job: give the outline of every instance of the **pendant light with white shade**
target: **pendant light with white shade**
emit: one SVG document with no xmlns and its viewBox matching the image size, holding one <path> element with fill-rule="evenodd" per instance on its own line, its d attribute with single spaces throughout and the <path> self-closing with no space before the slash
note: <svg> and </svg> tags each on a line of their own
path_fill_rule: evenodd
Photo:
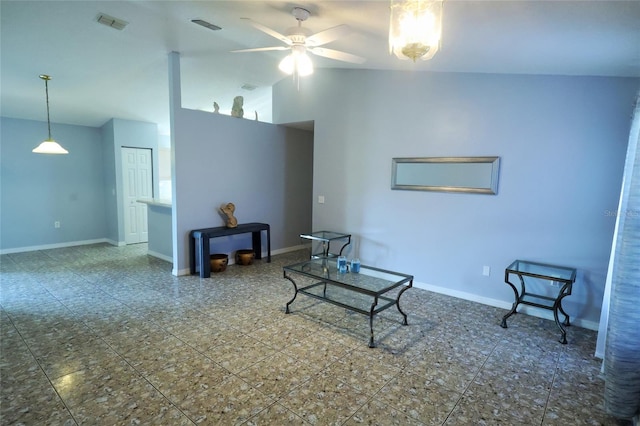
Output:
<svg viewBox="0 0 640 426">
<path fill-rule="evenodd" d="M 48 82 L 52 78 L 49 76 L 44 74 L 39 76 L 45 82 L 46 102 L 47 110 L 48 138 L 35 148 L 31 152 L 42 154 L 67 154 L 69 152 L 56 142 L 51 136 L 51 128 L 49 112 Z"/>
</svg>

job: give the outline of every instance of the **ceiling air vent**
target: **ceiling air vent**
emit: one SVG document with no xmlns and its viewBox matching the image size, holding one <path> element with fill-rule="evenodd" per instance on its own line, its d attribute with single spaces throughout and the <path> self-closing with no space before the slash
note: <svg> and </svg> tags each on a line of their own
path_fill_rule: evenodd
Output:
<svg viewBox="0 0 640 426">
<path fill-rule="evenodd" d="M 246 83 L 242 85 L 241 88 L 248 91 L 252 91 L 256 89 L 257 87 L 257 86 L 247 83 Z"/>
<path fill-rule="evenodd" d="M 97 22 L 115 29 L 119 30 L 123 30 L 129 23 L 125 21 L 102 13 L 99 13 L 96 18 Z"/>
<path fill-rule="evenodd" d="M 221 30 L 221 27 L 215 25 L 203 20 L 199 19 L 194 19 L 190 21 L 192 22 L 211 30 L 218 31 L 216 30 Z"/>
</svg>

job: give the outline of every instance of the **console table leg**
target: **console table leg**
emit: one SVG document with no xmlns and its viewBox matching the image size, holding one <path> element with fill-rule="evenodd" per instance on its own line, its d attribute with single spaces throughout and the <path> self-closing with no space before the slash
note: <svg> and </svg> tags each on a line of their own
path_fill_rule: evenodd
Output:
<svg viewBox="0 0 640 426">
<path fill-rule="evenodd" d="M 208 236 L 202 235 L 200 239 L 200 248 L 199 253 L 200 259 L 200 278 L 210 278 L 210 239 Z"/>
<path fill-rule="evenodd" d="M 267 231 L 266 229 L 267 239 L 267 262 L 270 263 L 271 261 L 271 252 L 270 233 L 270 227 L 271 226 L 267 225 Z"/>
<path fill-rule="evenodd" d="M 194 233 L 191 233 L 189 239 L 189 252 L 190 270 L 190 274 L 193 275 L 196 273 L 196 246 L 197 242 L 196 238 L 192 235 Z"/>
<path fill-rule="evenodd" d="M 255 255 L 255 259 L 261 259 L 262 257 L 261 240 L 261 231 L 255 231 L 253 232 L 252 233 L 252 247 Z"/>
</svg>

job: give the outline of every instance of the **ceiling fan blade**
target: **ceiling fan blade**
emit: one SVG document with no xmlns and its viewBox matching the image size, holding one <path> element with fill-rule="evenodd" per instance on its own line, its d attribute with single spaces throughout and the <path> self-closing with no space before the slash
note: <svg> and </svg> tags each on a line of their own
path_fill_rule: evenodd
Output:
<svg viewBox="0 0 640 426">
<path fill-rule="evenodd" d="M 291 49 L 289 47 L 285 46 L 275 46 L 273 47 L 253 48 L 236 50 L 230 51 L 233 53 L 249 52 L 270 51 L 278 51 Z"/>
<path fill-rule="evenodd" d="M 313 47 L 322 45 L 328 43 L 337 39 L 345 36 L 352 32 L 351 28 L 347 25 L 342 24 L 314 34 L 306 38 L 306 44 Z"/>
<path fill-rule="evenodd" d="M 311 47 L 307 49 L 307 50 L 316 55 L 324 57 L 341 61 L 355 63 L 359 64 L 363 63 L 367 60 L 359 56 L 331 49 L 324 48 L 318 47 Z"/>
<path fill-rule="evenodd" d="M 250 24 L 261 31 L 287 44 L 288 45 L 292 45 L 292 41 L 286 36 L 261 24 L 252 20 L 249 18 L 240 18 L 249 21 Z"/>
</svg>

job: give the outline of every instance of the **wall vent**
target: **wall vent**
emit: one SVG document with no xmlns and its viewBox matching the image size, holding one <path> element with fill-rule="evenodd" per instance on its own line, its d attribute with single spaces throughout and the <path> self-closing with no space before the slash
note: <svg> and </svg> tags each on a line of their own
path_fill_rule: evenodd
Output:
<svg viewBox="0 0 640 426">
<path fill-rule="evenodd" d="M 216 30 L 221 30 L 221 27 L 218 26 L 210 23 L 201 19 L 192 19 L 191 22 L 204 27 L 211 30 L 218 31 Z"/>
<path fill-rule="evenodd" d="M 101 13 L 97 15 L 96 20 L 99 23 L 118 30 L 122 30 L 129 24 L 126 21 Z"/>
<path fill-rule="evenodd" d="M 246 83 L 242 85 L 241 88 L 248 91 L 252 91 L 256 89 L 257 87 L 257 86 L 247 83 Z"/>
</svg>

